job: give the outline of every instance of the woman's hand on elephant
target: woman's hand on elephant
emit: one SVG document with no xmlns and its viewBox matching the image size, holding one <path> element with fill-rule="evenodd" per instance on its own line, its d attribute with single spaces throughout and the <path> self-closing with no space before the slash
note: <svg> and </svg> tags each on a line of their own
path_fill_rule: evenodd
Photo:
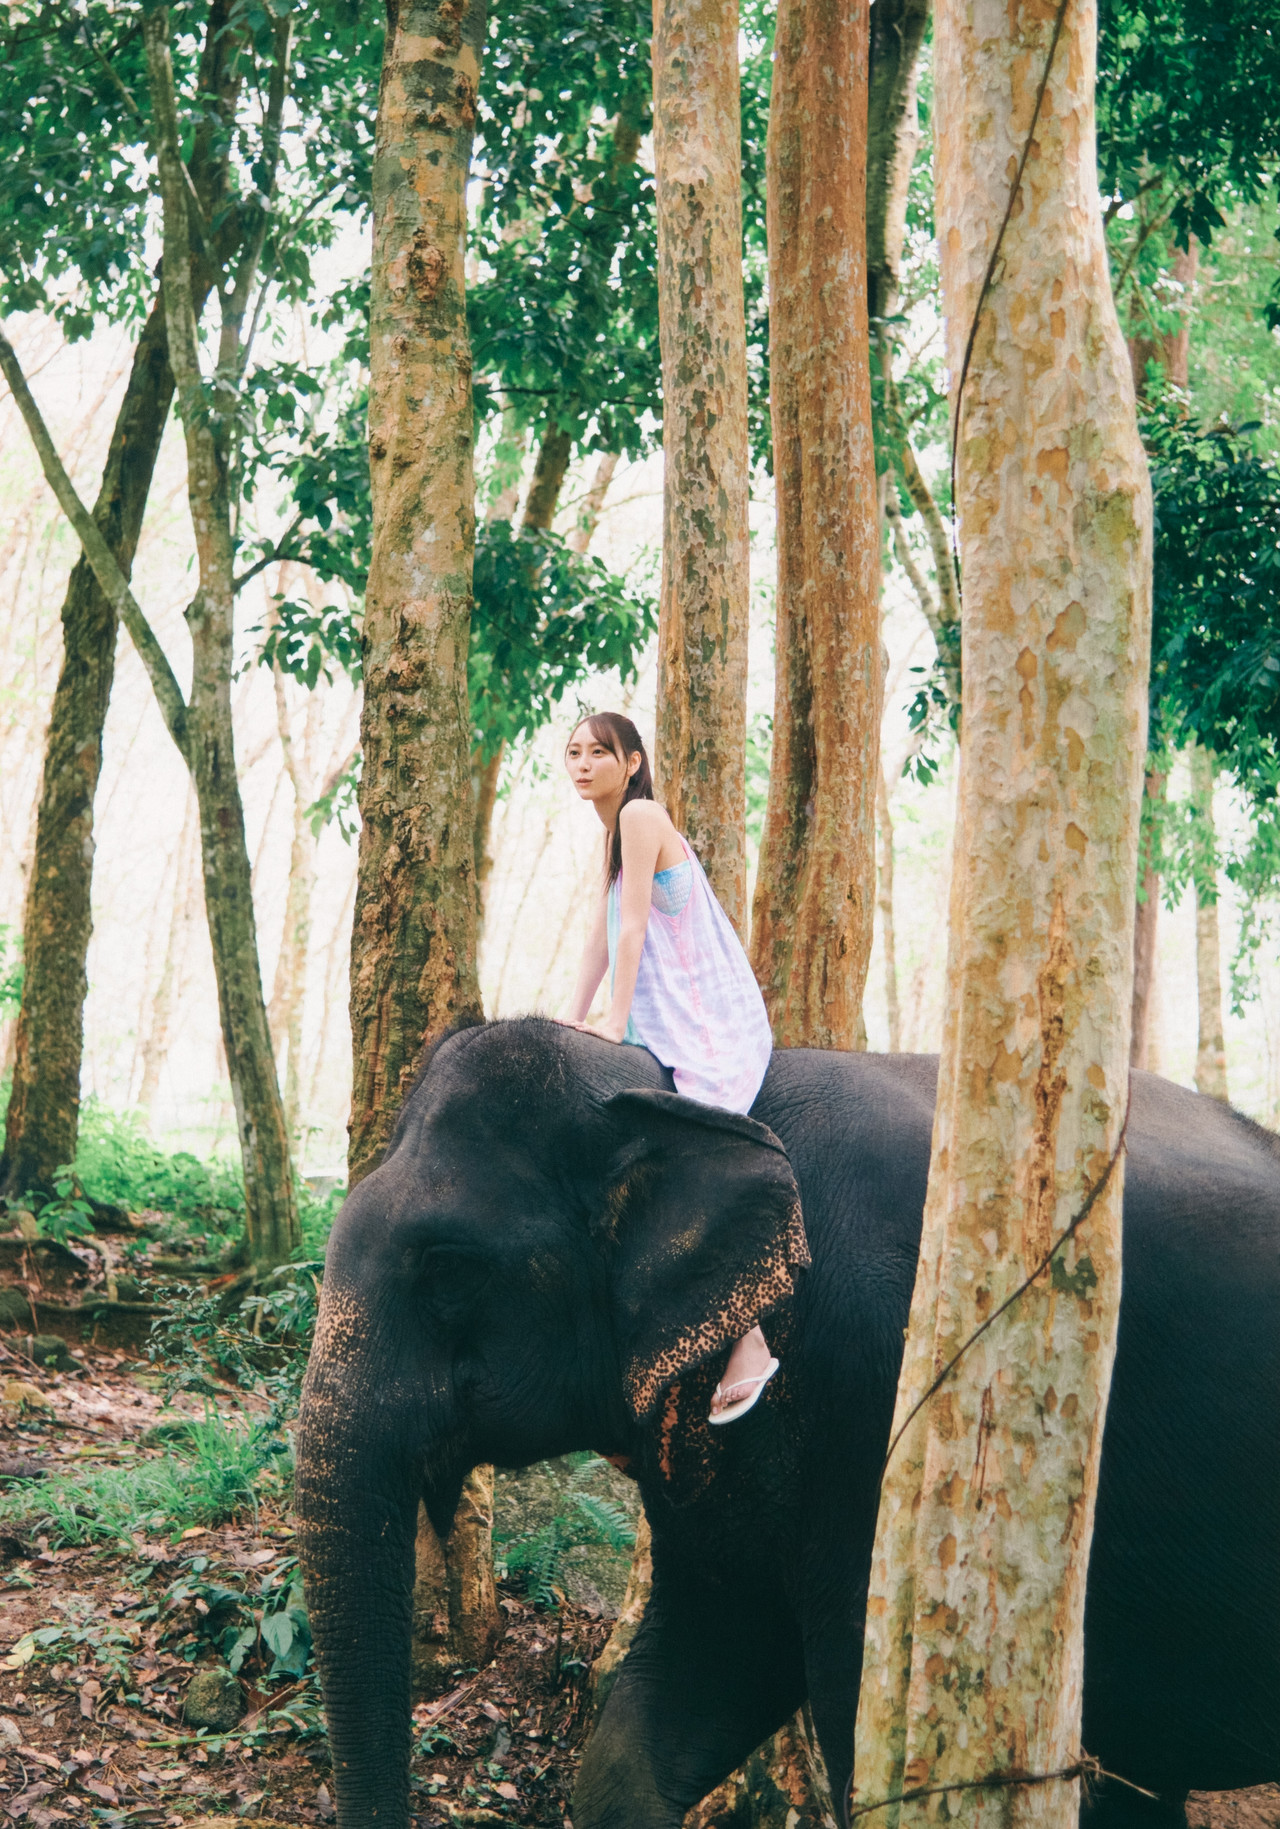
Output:
<svg viewBox="0 0 1280 1829">
<path fill-rule="evenodd" d="M 591 1023 L 584 1021 L 577 1022 L 572 1025 L 584 1033 L 592 1034 L 614 1043 L 621 1043 L 625 1037 L 626 1021 L 619 1023 L 607 1017 L 596 1023 Z"/>
</svg>

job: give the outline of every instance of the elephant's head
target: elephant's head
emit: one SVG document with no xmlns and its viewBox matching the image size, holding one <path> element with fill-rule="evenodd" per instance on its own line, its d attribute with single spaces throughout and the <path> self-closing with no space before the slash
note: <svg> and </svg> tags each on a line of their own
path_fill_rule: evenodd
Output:
<svg viewBox="0 0 1280 1829">
<path fill-rule="evenodd" d="M 672 1380 L 726 1348 L 792 1291 L 794 1271 L 807 1261 L 796 1186 L 780 1143 L 764 1125 L 676 1097 L 650 1055 L 535 1018 L 463 1029 L 436 1048 L 408 1099 L 383 1164 L 351 1193 L 332 1234 L 300 1428 L 297 1498 L 302 1554 L 328 1710 L 341 1829 L 372 1820 L 399 1825 L 407 1815 L 410 1599 L 415 1511 L 420 1495 L 444 1535 L 465 1473 L 483 1460 L 516 1466 L 573 1448 L 626 1449 Z"/>
</svg>

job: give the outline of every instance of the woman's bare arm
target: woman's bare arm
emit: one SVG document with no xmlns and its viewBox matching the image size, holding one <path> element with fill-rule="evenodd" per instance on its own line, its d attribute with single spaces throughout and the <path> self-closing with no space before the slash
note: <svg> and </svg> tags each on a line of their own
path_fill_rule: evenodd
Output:
<svg viewBox="0 0 1280 1829">
<path fill-rule="evenodd" d="M 566 1020 L 576 1025 L 584 1022 L 587 1012 L 608 967 L 607 915 L 606 895 L 603 891 L 599 897 Z"/>
<path fill-rule="evenodd" d="M 620 903 L 620 926 L 614 968 L 613 994 L 608 1015 L 595 1031 L 619 1043 L 625 1035 L 647 928 L 656 866 L 670 823 L 664 810 L 651 802 L 636 801 L 623 808 L 619 818 L 621 835 L 623 876 Z"/>
</svg>

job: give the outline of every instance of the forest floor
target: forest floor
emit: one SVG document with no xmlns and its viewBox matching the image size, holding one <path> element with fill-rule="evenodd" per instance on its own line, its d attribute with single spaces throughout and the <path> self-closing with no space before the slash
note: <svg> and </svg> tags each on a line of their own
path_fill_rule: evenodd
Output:
<svg viewBox="0 0 1280 1829">
<path fill-rule="evenodd" d="M 38 1530 L 42 1486 L 25 1487 L 35 1530 L 19 1519 L 0 1534 L 0 1807 L 15 1824 L 164 1825 L 170 1829 L 215 1818 L 324 1824 L 334 1816 L 315 1678 L 266 1679 L 291 1631 L 288 1602 L 297 1571 L 284 1481 L 277 1497 L 260 1493 L 254 1517 L 231 1524 L 170 1529 L 159 1512 L 127 1539 L 51 1549 L 58 1532 Z M 587 1717 L 586 1678 L 610 1626 L 599 1605 L 540 1612 L 505 1587 L 499 1597 L 508 1624 L 496 1658 L 482 1670 L 460 1674 L 446 1694 L 414 1708 L 413 1805 L 421 1825 L 563 1824 Z M 237 1427 L 239 1396 L 161 1401 L 157 1371 L 124 1352 L 75 1351 L 76 1370 L 40 1369 L 7 1346 L 0 1346 L 0 1479 L 49 1479 L 74 1502 L 77 1480 L 92 1499 L 95 1479 L 161 1477 L 181 1418 Z M 200 1671 L 227 1671 L 227 1642 L 242 1644 L 233 1727 L 193 1730 L 183 1718 L 187 1692 Z"/>
</svg>

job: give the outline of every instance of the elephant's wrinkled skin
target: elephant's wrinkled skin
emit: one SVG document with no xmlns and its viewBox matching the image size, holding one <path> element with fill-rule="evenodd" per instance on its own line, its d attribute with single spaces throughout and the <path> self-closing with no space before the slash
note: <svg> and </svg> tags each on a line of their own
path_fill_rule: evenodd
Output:
<svg viewBox="0 0 1280 1829">
<path fill-rule="evenodd" d="M 849 1771 L 876 1495 L 909 1306 L 929 1157 L 935 1066 L 927 1057 L 777 1053 L 750 1121 L 663 1096 L 664 1074 L 645 1052 L 532 1019 L 461 1031 L 439 1047 L 406 1107 L 384 1164 L 349 1197 L 333 1232 L 299 1438 L 298 1504 L 302 1551 L 330 1726 L 340 1829 L 407 1820 L 410 1590 L 415 1507 L 420 1493 L 446 1528 L 464 1471 L 485 1460 L 514 1466 L 578 1447 L 631 1456 L 654 1532 L 651 1606 L 585 1756 L 574 1813 L 576 1829 L 673 1825 L 808 1695 L 836 1786 Z M 1088 1589 L 1083 1745 L 1106 1765 L 1177 1805 L 1188 1788 L 1229 1788 L 1280 1778 L 1280 1155 L 1273 1139 L 1223 1107 L 1147 1075 L 1136 1075 L 1128 1130 L 1123 1307 Z M 754 1308 L 774 1303 L 768 1330 L 785 1368 L 753 1415 L 721 1431 L 705 1427 L 708 1396 L 729 1341 Z M 813 1268 L 800 1272 L 788 1156 L 802 1199 Z M 1096 1808 L 1117 1818 L 1149 1808 L 1113 1791 Z"/>
</svg>

